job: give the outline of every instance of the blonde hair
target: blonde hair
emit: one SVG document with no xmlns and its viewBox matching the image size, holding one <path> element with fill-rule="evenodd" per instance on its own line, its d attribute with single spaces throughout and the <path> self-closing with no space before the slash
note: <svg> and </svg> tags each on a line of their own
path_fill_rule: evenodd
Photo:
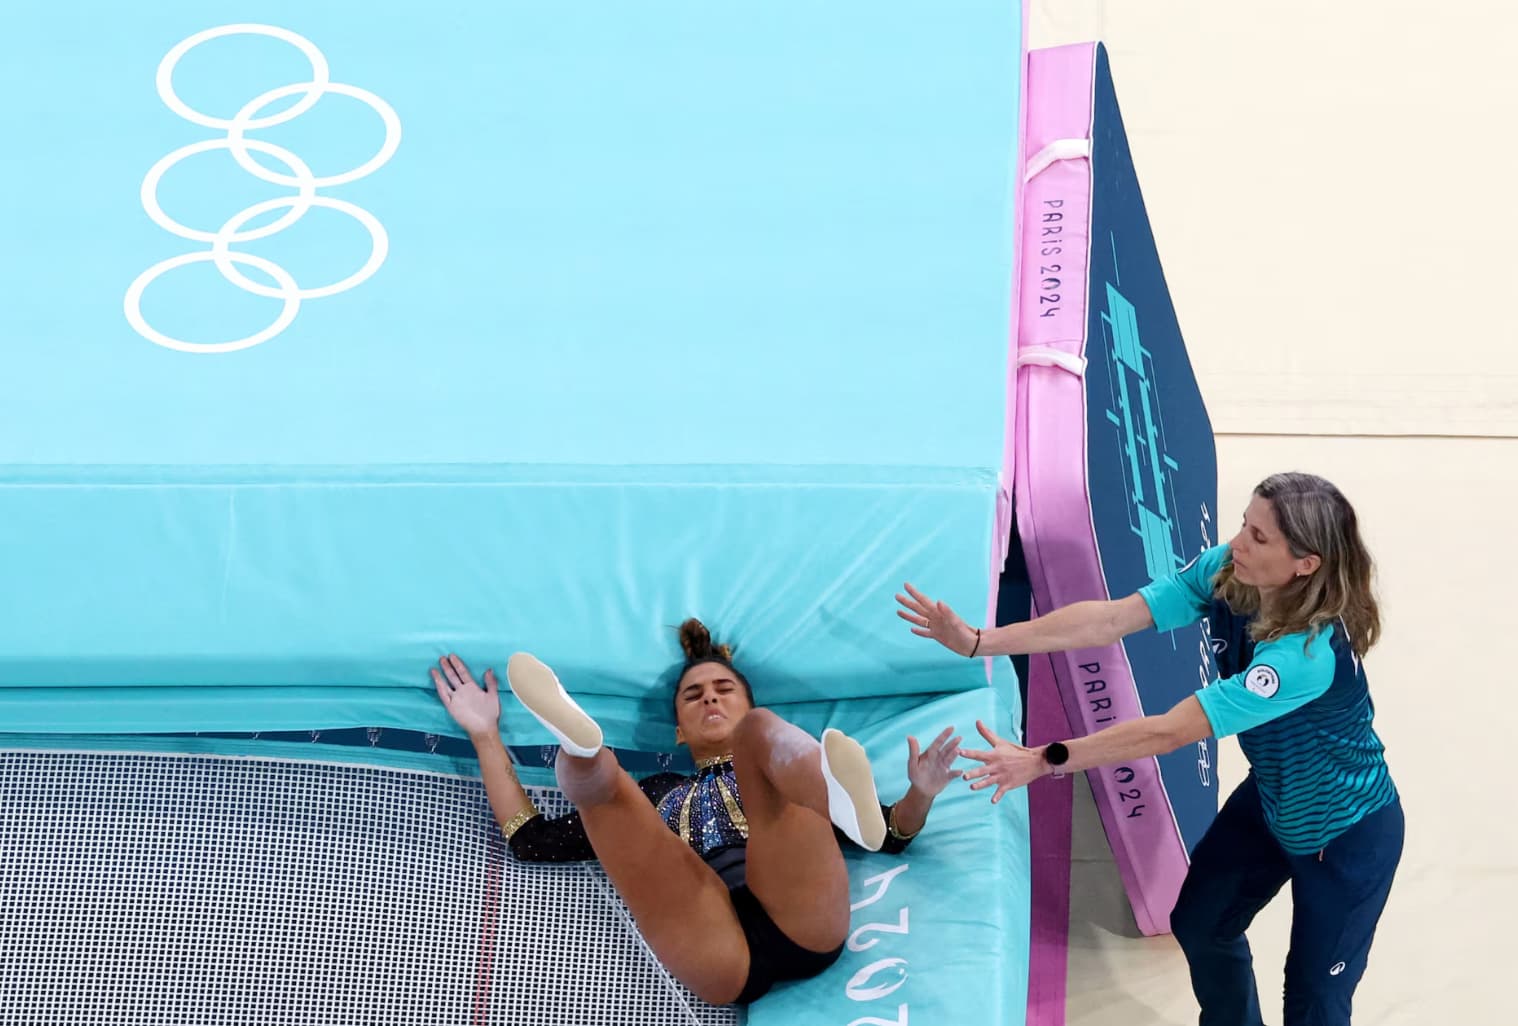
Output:
<svg viewBox="0 0 1518 1026">
<path fill-rule="evenodd" d="M 1283 473 L 1266 478 L 1253 493 L 1270 502 L 1281 532 L 1294 558 L 1317 554 L 1322 564 L 1312 573 L 1294 579 L 1275 594 L 1269 610 L 1262 610 L 1259 589 L 1238 581 L 1230 560 L 1213 580 L 1214 593 L 1240 614 L 1258 613 L 1250 633 L 1257 643 L 1304 631 L 1309 637 L 1341 620 L 1356 656 L 1364 656 L 1380 636 L 1380 616 L 1372 585 L 1373 561 L 1360 536 L 1356 514 L 1349 502 L 1333 484 L 1312 474 Z"/>
</svg>

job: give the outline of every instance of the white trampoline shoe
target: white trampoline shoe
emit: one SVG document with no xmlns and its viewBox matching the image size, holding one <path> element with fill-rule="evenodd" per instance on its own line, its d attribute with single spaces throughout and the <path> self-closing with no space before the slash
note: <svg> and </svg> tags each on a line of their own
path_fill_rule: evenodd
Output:
<svg viewBox="0 0 1518 1026">
<path fill-rule="evenodd" d="M 821 768 L 826 783 L 831 821 L 855 843 L 869 851 L 878 851 L 883 844 L 887 830 L 867 754 L 859 743 L 836 729 L 824 730 L 821 741 Z"/>
<path fill-rule="evenodd" d="M 566 692 L 551 669 L 535 657 L 524 651 L 511 655 L 507 665 L 507 677 L 511 691 L 521 704 L 554 735 L 563 750 L 570 755 L 587 758 L 595 755 L 603 746 L 603 734 L 598 724 L 581 709 Z"/>
</svg>

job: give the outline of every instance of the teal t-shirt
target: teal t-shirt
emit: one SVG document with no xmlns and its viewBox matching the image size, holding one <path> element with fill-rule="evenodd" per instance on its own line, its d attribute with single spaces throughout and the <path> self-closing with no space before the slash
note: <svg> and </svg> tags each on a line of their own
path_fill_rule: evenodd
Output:
<svg viewBox="0 0 1518 1026">
<path fill-rule="evenodd" d="M 1300 855 L 1318 851 L 1365 816 L 1392 802 L 1397 795 L 1384 760 L 1384 747 L 1373 729 L 1374 710 L 1362 666 L 1340 622 L 1315 634 L 1297 633 L 1257 644 L 1248 634 L 1253 616 L 1238 614 L 1213 593 L 1212 581 L 1231 557 L 1227 545 L 1210 549 L 1176 574 L 1156 581 L 1139 590 L 1159 630 L 1166 631 L 1204 621 L 1220 668 L 1219 679 L 1196 693 L 1216 737 L 1236 735 L 1257 781 L 1267 824 L 1287 852 Z"/>
</svg>

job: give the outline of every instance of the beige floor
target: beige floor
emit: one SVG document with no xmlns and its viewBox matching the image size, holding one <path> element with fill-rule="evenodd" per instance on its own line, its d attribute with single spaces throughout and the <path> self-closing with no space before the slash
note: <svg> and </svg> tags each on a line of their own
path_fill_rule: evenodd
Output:
<svg viewBox="0 0 1518 1026">
<path fill-rule="evenodd" d="M 1518 439 L 1223 437 L 1219 439 L 1221 524 L 1241 511 L 1253 483 L 1274 470 L 1303 468 L 1338 482 L 1356 506 L 1378 566 L 1386 638 L 1367 660 L 1381 733 L 1407 810 L 1408 836 L 1403 862 L 1356 1005 L 1355 1022 L 1377 1026 L 1475 1026 L 1515 1021 L 1512 924 L 1518 919 L 1518 757 L 1511 735 L 1518 681 L 1509 647 L 1518 643 L 1518 602 L 1512 597 L 1518 572 Z M 1171 938 L 1137 938 L 1088 797 L 1077 827 L 1068 1012 L 1069 1026 L 1140 1026 L 1197 1022 L 1183 960 Z M 1284 894 L 1263 913 L 1251 933 L 1267 1024 L 1278 1024 L 1290 902 Z M 1245 766 L 1235 744 L 1223 743 L 1221 777 L 1225 789 L 1240 780 Z"/>
</svg>

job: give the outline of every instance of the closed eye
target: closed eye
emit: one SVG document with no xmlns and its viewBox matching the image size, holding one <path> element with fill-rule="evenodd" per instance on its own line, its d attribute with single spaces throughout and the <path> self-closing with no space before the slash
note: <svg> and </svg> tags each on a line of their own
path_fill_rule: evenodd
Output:
<svg viewBox="0 0 1518 1026">
<path fill-rule="evenodd" d="M 1266 544 L 1266 539 L 1262 532 L 1256 527 L 1249 525 L 1246 518 L 1241 520 L 1241 527 L 1250 531 L 1251 538 L 1258 544 Z"/>
</svg>

